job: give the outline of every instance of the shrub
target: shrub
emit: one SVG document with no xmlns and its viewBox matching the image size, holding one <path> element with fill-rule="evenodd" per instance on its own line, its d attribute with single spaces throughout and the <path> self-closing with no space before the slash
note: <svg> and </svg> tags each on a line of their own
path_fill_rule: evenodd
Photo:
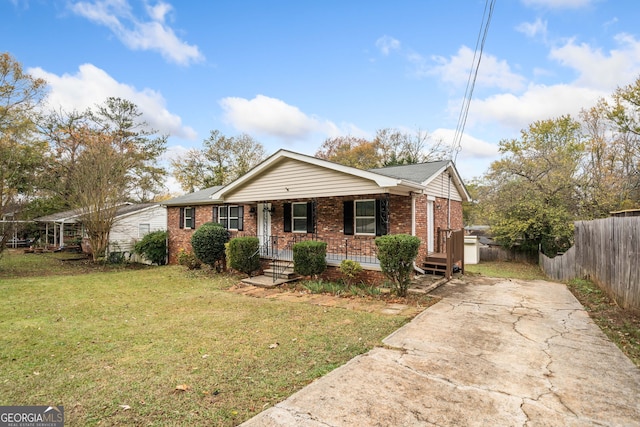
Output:
<svg viewBox="0 0 640 427">
<path fill-rule="evenodd" d="M 326 261 L 326 250 L 327 246 L 326 242 L 314 241 L 303 241 L 293 245 L 293 251 L 294 271 L 298 274 L 305 276 L 316 276 L 325 271 L 327 266 Z"/>
<path fill-rule="evenodd" d="M 191 244 L 195 255 L 201 262 L 210 266 L 220 272 L 224 268 L 225 252 L 225 244 L 229 239 L 229 235 L 227 230 L 221 224 L 209 222 L 202 225 L 195 231 L 191 239 Z"/>
<path fill-rule="evenodd" d="M 355 280 L 358 276 L 363 270 L 363 269 L 359 262 L 351 260 L 345 259 L 340 263 L 339 270 L 344 277 L 348 285 L 352 285 Z"/>
<path fill-rule="evenodd" d="M 180 249 L 177 256 L 177 260 L 179 265 L 185 266 L 190 270 L 199 269 L 201 266 L 201 261 L 191 252 L 189 252 L 184 249 Z"/>
<path fill-rule="evenodd" d="M 134 252 L 154 264 L 163 265 L 166 263 L 167 246 L 167 231 L 156 231 L 147 234 L 138 242 L 134 245 Z"/>
<path fill-rule="evenodd" d="M 378 257 L 383 272 L 391 281 L 391 285 L 392 289 L 397 295 L 402 297 L 406 296 L 407 290 L 410 283 L 410 276 L 413 266 L 413 262 L 418 253 L 420 243 L 420 239 L 416 237 L 403 234 L 382 236 L 375 239 L 375 243 L 378 250 Z"/>
<path fill-rule="evenodd" d="M 231 239 L 227 245 L 226 254 L 229 265 L 232 268 L 248 275 L 260 269 L 260 258 L 258 253 L 259 245 L 259 239 L 256 237 L 239 237 L 237 238 Z"/>
</svg>

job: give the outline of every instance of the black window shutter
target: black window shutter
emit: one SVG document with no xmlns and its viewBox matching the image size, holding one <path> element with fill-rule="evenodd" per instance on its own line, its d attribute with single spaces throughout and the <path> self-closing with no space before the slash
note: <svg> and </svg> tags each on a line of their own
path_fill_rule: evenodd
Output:
<svg viewBox="0 0 640 427">
<path fill-rule="evenodd" d="M 184 223 L 185 211 L 184 213 L 185 208 L 181 206 L 180 211 L 179 224 L 179 228 L 182 229 L 184 228 Z"/>
<path fill-rule="evenodd" d="M 284 220 L 283 227 L 283 231 L 286 232 L 291 232 L 292 230 L 292 207 L 291 203 L 284 203 L 283 206 L 284 211 L 283 214 Z"/>
<path fill-rule="evenodd" d="M 315 211 L 314 207 L 315 202 L 311 201 L 307 203 L 307 233 L 315 233 Z"/>
<path fill-rule="evenodd" d="M 217 223 L 218 221 L 218 206 L 213 206 L 212 209 L 212 222 Z"/>
<path fill-rule="evenodd" d="M 344 224 L 344 235 L 354 235 L 354 201 L 347 201 L 343 202 Z"/>
<path fill-rule="evenodd" d="M 243 231 L 243 223 L 244 207 L 242 206 L 238 206 L 238 231 Z"/>
<path fill-rule="evenodd" d="M 195 229 L 196 227 L 196 209 L 195 207 L 191 207 L 190 209 L 189 207 L 191 214 L 191 229 Z"/>
<path fill-rule="evenodd" d="M 388 215 L 388 210 L 387 201 L 378 199 L 375 201 L 376 229 L 376 236 L 386 235 L 388 231 L 385 216 Z M 387 215 L 382 215 L 384 211 Z"/>
</svg>

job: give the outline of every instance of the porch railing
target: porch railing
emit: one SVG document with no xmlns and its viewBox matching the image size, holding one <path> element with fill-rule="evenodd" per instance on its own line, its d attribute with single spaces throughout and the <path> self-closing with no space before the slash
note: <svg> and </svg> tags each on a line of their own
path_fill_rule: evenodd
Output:
<svg viewBox="0 0 640 427">
<path fill-rule="evenodd" d="M 327 251 L 326 258 L 328 262 L 340 262 L 345 259 L 356 261 L 362 264 L 367 264 L 378 265 L 377 250 L 373 239 L 324 238 L 311 235 L 295 234 L 291 236 L 269 236 L 268 239 L 264 239 L 260 247 L 260 257 L 267 258 L 285 260 L 293 260 L 293 244 L 304 241 L 311 240 L 315 240 L 322 241 L 327 243 Z M 248 234 L 233 233 L 231 237 L 247 236 Z"/>
</svg>

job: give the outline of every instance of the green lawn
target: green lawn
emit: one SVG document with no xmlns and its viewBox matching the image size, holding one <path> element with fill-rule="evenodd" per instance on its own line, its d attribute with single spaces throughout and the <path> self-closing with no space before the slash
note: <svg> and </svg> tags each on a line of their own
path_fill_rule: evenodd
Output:
<svg viewBox="0 0 640 427">
<path fill-rule="evenodd" d="M 381 344 L 381 339 L 408 321 L 407 318 L 247 297 L 224 291 L 237 280 L 231 277 L 189 272 L 180 267 L 161 267 L 136 269 L 97 267 L 77 261 L 63 261 L 47 255 L 4 254 L 0 261 L 0 405 L 65 405 L 66 425 L 236 425 L 290 395 L 310 382 L 359 354 Z"/>
</svg>

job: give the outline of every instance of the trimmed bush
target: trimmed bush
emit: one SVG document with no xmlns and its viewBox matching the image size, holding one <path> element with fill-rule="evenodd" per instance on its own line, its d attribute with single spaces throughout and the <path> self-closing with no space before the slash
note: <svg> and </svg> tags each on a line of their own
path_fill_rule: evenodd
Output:
<svg viewBox="0 0 640 427">
<path fill-rule="evenodd" d="M 224 270 L 225 250 L 225 243 L 229 241 L 229 236 L 228 232 L 223 225 L 216 223 L 210 222 L 202 225 L 195 231 L 191 239 L 191 243 L 195 256 L 203 263 L 215 268 L 217 272 Z"/>
<path fill-rule="evenodd" d="M 236 237 L 238 238 L 231 239 L 227 245 L 226 254 L 229 266 L 229 267 L 239 271 L 248 275 L 260 269 L 260 259 L 258 251 L 259 245 L 259 239 L 256 237 Z"/>
<path fill-rule="evenodd" d="M 184 249 L 180 249 L 177 256 L 177 260 L 179 265 L 186 266 L 189 270 L 200 269 L 202 263 L 192 252 L 188 252 Z"/>
<path fill-rule="evenodd" d="M 314 241 L 303 241 L 293 245 L 293 251 L 294 271 L 298 274 L 305 276 L 316 276 L 324 272 L 327 268 L 326 257 L 326 252 L 327 246 L 326 242 Z"/>
<path fill-rule="evenodd" d="M 363 269 L 360 263 L 356 261 L 345 259 L 340 263 L 339 270 L 344 277 L 347 284 L 351 286 L 360 273 L 364 270 Z"/>
<path fill-rule="evenodd" d="M 406 296 L 407 290 L 410 283 L 411 272 L 413 268 L 413 262 L 418 254 L 420 243 L 420 239 L 414 236 L 403 234 L 381 236 L 374 240 L 378 250 L 378 257 L 383 272 L 391 281 L 392 289 L 397 295 L 402 297 Z"/>
<path fill-rule="evenodd" d="M 154 264 L 161 265 L 166 264 L 167 246 L 167 231 L 157 231 L 146 234 L 141 241 L 137 242 L 134 247 L 134 252 Z"/>
</svg>

